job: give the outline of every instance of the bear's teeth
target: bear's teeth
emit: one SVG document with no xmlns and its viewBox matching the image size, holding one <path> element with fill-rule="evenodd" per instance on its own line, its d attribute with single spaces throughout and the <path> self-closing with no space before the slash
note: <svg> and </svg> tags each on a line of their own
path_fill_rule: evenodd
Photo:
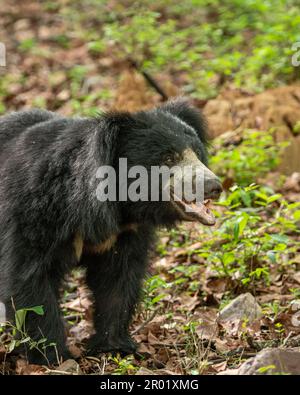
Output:
<svg viewBox="0 0 300 395">
<path fill-rule="evenodd" d="M 203 205 L 208 209 L 210 209 L 211 203 L 211 199 L 207 199 L 203 201 Z"/>
</svg>

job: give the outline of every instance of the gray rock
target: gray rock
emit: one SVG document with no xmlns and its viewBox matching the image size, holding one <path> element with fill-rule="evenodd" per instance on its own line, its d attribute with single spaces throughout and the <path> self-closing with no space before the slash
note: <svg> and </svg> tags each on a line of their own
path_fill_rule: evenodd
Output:
<svg viewBox="0 0 300 395">
<path fill-rule="evenodd" d="M 69 359 L 65 361 L 55 370 L 58 372 L 59 375 L 59 372 L 66 373 L 75 374 L 79 374 L 77 375 L 83 374 L 78 363 L 74 360 L 73 359 Z"/>
<path fill-rule="evenodd" d="M 268 348 L 259 352 L 255 357 L 251 358 L 245 362 L 237 369 L 227 370 L 223 372 L 219 373 L 219 375 L 288 375 L 300 375 L 300 354 L 299 349 L 274 349 Z"/>
<path fill-rule="evenodd" d="M 241 321 L 247 319 L 250 323 L 260 318 L 262 314 L 261 308 L 253 296 L 249 293 L 245 293 L 240 295 L 232 301 L 226 306 L 220 312 L 218 316 L 218 322 L 225 322 L 241 320 Z"/>
</svg>

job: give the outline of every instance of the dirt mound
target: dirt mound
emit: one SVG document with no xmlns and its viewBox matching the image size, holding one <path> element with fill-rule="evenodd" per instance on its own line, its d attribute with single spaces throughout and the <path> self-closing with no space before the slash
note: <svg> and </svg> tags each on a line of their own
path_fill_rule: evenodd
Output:
<svg viewBox="0 0 300 395">
<path fill-rule="evenodd" d="M 300 119 L 300 85 L 293 85 L 269 90 L 257 95 L 246 97 L 229 97 L 225 98 L 221 97 L 214 100 L 210 100 L 204 108 L 204 112 L 208 119 L 210 124 L 211 131 L 214 137 L 219 135 L 227 131 L 234 130 L 238 128 L 255 128 L 261 130 L 265 130 L 271 127 L 276 127 L 282 136 L 290 136 L 293 132 L 294 127 Z"/>
<path fill-rule="evenodd" d="M 225 132 L 233 130 L 248 128 L 252 128 L 260 130 L 267 130 L 273 127 L 277 128 L 275 135 L 278 141 L 286 140 L 291 142 L 290 146 L 288 147 L 280 170 L 289 174 L 294 171 L 300 170 L 300 130 L 300 85 L 294 85 L 269 90 L 257 95 L 245 97 L 239 97 L 235 94 L 231 96 L 227 94 L 214 100 L 210 100 L 204 108 L 204 112 L 208 120 L 212 136 L 215 137 Z"/>
<path fill-rule="evenodd" d="M 162 99 L 161 95 L 152 87 L 146 81 L 144 76 L 134 68 L 129 68 L 122 72 L 115 96 L 115 100 L 113 105 L 114 109 L 132 112 L 151 108 L 161 103 Z M 159 78 L 155 78 L 155 82 L 161 87 L 166 95 L 171 98 L 180 95 L 178 88 L 171 82 L 169 76 L 165 76 L 162 74 Z"/>
<path fill-rule="evenodd" d="M 155 105 L 155 101 L 153 97 L 149 94 L 149 90 L 146 82 L 143 76 L 133 70 L 130 69 L 123 72 L 121 76 L 118 88 L 116 93 L 114 102 L 113 107 L 119 111 L 126 111 L 133 112 L 139 110 L 146 109 Z"/>
<path fill-rule="evenodd" d="M 260 130 L 268 130 L 273 127 L 276 128 L 275 137 L 278 141 L 291 140 L 291 144 L 287 149 L 280 170 L 288 174 L 300 170 L 300 85 L 293 85 L 272 89 L 256 95 L 250 95 L 246 92 L 236 89 L 226 89 L 216 99 L 208 101 L 202 110 L 208 119 L 212 137 L 216 137 L 221 134 L 230 131 L 248 128 Z M 154 93 L 145 80 L 143 76 L 134 70 L 129 69 L 123 72 L 120 80 L 119 87 L 116 93 L 113 107 L 119 110 L 134 111 L 150 108 L 158 104 L 161 100 L 158 94 Z M 176 96 L 177 92 L 172 87 L 167 92 L 169 96 Z M 166 83 L 164 79 L 164 89 L 166 89 Z"/>
</svg>

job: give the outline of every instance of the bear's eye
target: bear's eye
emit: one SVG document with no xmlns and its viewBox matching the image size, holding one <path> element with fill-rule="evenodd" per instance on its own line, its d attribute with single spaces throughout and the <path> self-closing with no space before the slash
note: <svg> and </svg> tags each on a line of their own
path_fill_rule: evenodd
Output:
<svg viewBox="0 0 300 395">
<path fill-rule="evenodd" d="M 179 162 L 180 158 L 180 154 L 176 152 L 171 152 L 173 153 L 166 154 L 164 158 L 164 163 L 169 166 L 174 165 L 178 162 Z"/>
<path fill-rule="evenodd" d="M 174 160 L 175 160 L 174 156 L 170 154 L 169 154 L 167 155 L 166 155 L 164 159 L 164 163 L 167 165 L 171 165 L 174 164 Z"/>
</svg>

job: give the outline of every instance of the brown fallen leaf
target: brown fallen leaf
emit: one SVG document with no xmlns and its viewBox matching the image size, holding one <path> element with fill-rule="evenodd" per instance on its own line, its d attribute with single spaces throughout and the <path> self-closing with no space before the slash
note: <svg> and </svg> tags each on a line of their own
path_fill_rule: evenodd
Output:
<svg viewBox="0 0 300 395">
<path fill-rule="evenodd" d="M 217 373 L 221 372 L 226 370 L 227 366 L 227 361 L 225 361 L 215 364 L 211 365 L 210 369 L 211 369 L 212 372 Z"/>
<path fill-rule="evenodd" d="M 160 343 L 160 341 L 150 330 L 148 333 L 148 342 L 151 346 L 151 344 L 155 344 Z"/>
<path fill-rule="evenodd" d="M 18 359 L 16 363 L 16 374 L 21 375 L 44 375 L 46 371 L 46 368 L 40 365 L 28 364 L 26 360 L 22 359 Z"/>
<path fill-rule="evenodd" d="M 188 293 L 181 293 L 174 301 L 179 300 L 177 301 L 180 301 L 181 308 L 182 306 L 185 310 L 192 311 L 193 311 L 200 302 L 199 298 L 198 293 L 193 294 L 195 295 L 191 295 Z"/>
<path fill-rule="evenodd" d="M 197 242 L 191 245 L 186 248 L 183 248 L 176 251 L 174 255 L 176 257 L 184 256 L 189 254 L 189 253 L 193 252 L 198 249 L 201 248 L 202 243 L 201 242 Z"/>
<path fill-rule="evenodd" d="M 206 281 L 205 288 L 207 288 L 209 291 L 214 292 L 221 295 L 226 291 L 230 283 L 231 282 L 229 278 L 211 278 Z"/>
<path fill-rule="evenodd" d="M 148 343 L 141 343 L 140 345 L 139 343 L 138 353 L 143 354 L 148 354 L 150 356 L 155 354 L 155 348 Z"/>
<path fill-rule="evenodd" d="M 197 310 L 196 314 L 194 315 L 193 320 L 195 320 L 199 322 L 199 324 L 196 328 L 196 332 L 199 338 L 201 339 L 205 339 L 214 340 L 217 338 L 219 329 L 218 327 L 217 318 L 217 312 L 214 310 L 206 310 L 200 309 L 202 310 Z"/>
</svg>

